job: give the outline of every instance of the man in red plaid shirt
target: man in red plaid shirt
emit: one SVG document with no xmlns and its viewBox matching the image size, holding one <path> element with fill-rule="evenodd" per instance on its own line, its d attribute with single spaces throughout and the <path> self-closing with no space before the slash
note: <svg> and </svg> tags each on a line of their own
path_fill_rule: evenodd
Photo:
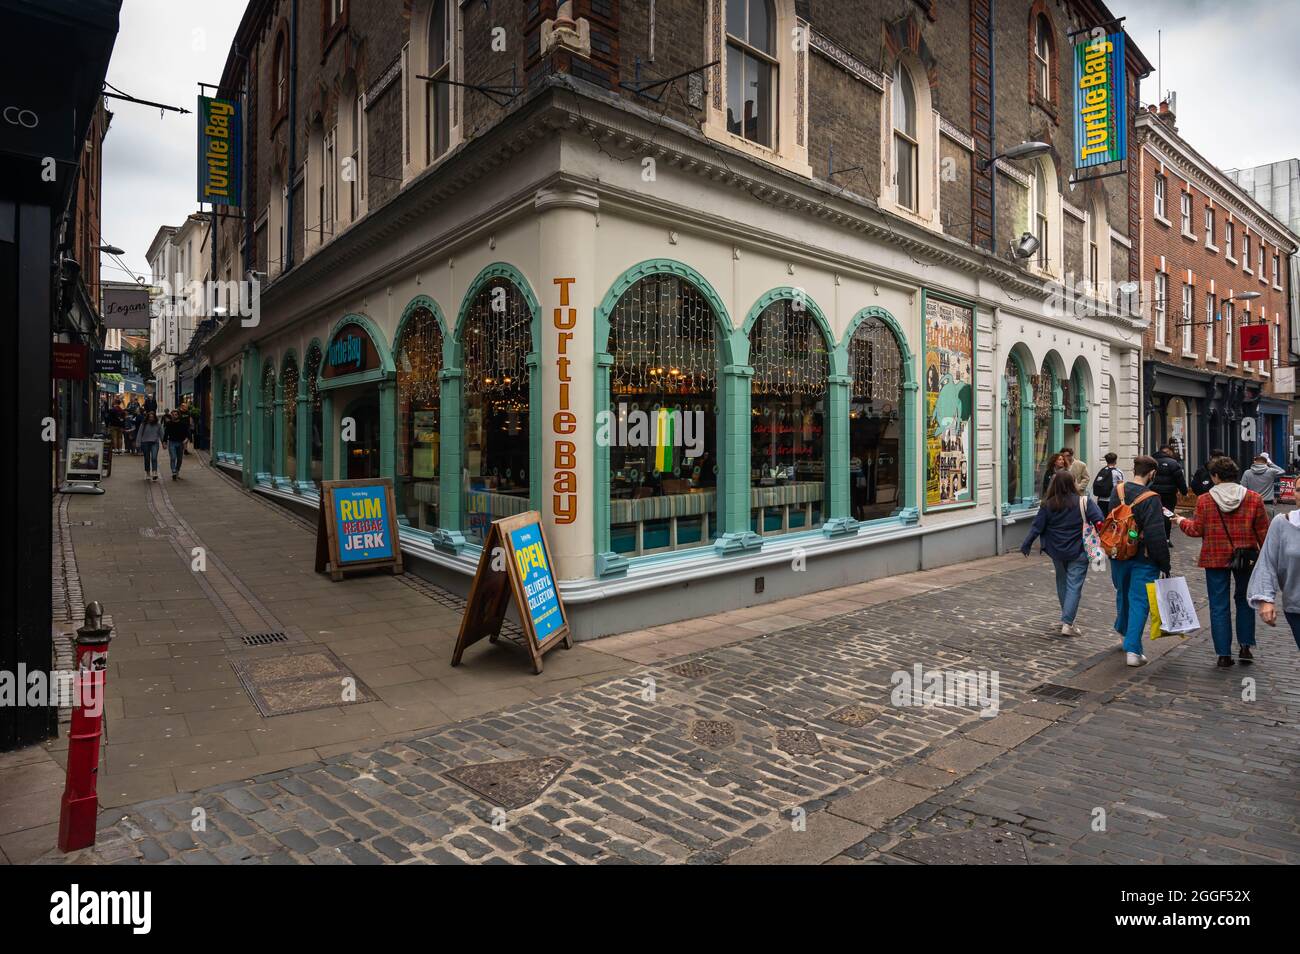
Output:
<svg viewBox="0 0 1300 954">
<path fill-rule="evenodd" d="M 1209 492 L 1198 496 L 1195 515 L 1192 519 L 1175 517 L 1178 527 L 1189 536 L 1203 538 L 1198 565 L 1205 570 L 1210 607 L 1212 637 L 1220 668 L 1232 666 L 1233 603 L 1236 610 L 1236 631 L 1240 659 L 1244 664 L 1252 661 L 1255 642 L 1255 610 L 1247 603 L 1247 587 L 1254 559 L 1249 559 L 1250 566 L 1232 570 L 1234 550 L 1253 550 L 1256 557 L 1267 535 L 1269 520 L 1261 496 L 1238 483 L 1240 472 L 1236 463 L 1228 457 L 1213 457 L 1208 464 L 1212 485 Z"/>
</svg>

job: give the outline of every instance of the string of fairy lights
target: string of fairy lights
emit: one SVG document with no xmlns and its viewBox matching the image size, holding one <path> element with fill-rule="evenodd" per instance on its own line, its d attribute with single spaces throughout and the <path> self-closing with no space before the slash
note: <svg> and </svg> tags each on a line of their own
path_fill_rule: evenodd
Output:
<svg viewBox="0 0 1300 954">
<path fill-rule="evenodd" d="M 903 378 L 902 355 L 893 333 L 882 320 L 870 315 L 859 324 L 850 342 L 849 353 L 849 372 L 852 378 L 851 396 L 854 401 L 869 401 L 897 405 L 900 401 Z"/>
<path fill-rule="evenodd" d="M 442 364 L 443 338 L 432 311 L 422 308 L 416 311 L 406 323 L 398 349 L 397 368 L 397 383 L 400 403 L 404 408 L 409 404 L 434 406 L 439 399 Z"/>
<path fill-rule="evenodd" d="M 492 402 L 494 410 L 519 412 L 528 410 L 528 371 L 525 356 L 532 350 L 531 313 L 522 295 L 512 282 L 495 278 L 479 291 L 469 309 L 462 338 L 466 396 L 479 395 Z"/>
<path fill-rule="evenodd" d="M 713 392 L 715 384 L 716 347 L 715 342 L 716 315 L 704 296 L 690 284 L 673 275 L 653 275 L 641 279 L 621 296 L 611 317 L 609 350 L 613 358 L 611 389 L 615 396 L 687 395 Z"/>
<path fill-rule="evenodd" d="M 794 299 L 782 299 L 767 306 L 757 319 L 750 335 L 750 359 L 754 369 L 752 391 L 755 396 L 796 396 L 819 397 L 825 394 L 829 369 L 829 356 L 822 333 L 806 307 L 800 307 Z"/>
</svg>

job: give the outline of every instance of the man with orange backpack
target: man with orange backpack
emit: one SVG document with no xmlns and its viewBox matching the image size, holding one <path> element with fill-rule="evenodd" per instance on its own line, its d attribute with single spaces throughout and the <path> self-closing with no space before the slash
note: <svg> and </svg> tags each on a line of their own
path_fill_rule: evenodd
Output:
<svg viewBox="0 0 1300 954">
<path fill-rule="evenodd" d="M 1134 458 L 1133 477 L 1115 488 L 1114 506 L 1108 515 L 1100 535 L 1102 546 L 1110 559 L 1112 580 L 1115 587 L 1117 612 L 1115 628 L 1122 636 L 1128 666 L 1142 666 L 1148 661 L 1142 650 L 1142 640 L 1149 614 L 1148 584 L 1170 572 L 1170 552 L 1161 498 L 1148 487 L 1159 468 L 1155 458 L 1146 455 Z"/>
</svg>

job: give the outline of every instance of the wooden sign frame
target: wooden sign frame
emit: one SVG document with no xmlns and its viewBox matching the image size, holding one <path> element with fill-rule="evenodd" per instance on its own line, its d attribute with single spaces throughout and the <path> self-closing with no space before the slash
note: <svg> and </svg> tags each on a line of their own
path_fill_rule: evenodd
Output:
<svg viewBox="0 0 1300 954">
<path fill-rule="evenodd" d="M 391 477 L 326 481 L 321 482 L 319 499 L 317 541 L 315 564 L 315 572 L 328 572 L 334 582 L 343 580 L 345 572 L 387 568 L 395 575 L 404 573 L 399 526 L 395 505 L 394 483 Z M 336 523 L 334 517 L 337 511 L 334 491 L 350 487 L 370 487 L 381 486 L 385 487 L 388 522 L 390 528 L 392 556 L 374 560 L 341 562 Z"/>
<path fill-rule="evenodd" d="M 521 621 L 529 654 L 536 674 L 543 673 L 543 656 L 558 644 L 570 649 L 573 643 L 567 614 L 554 573 L 550 547 L 539 511 L 530 511 L 494 521 L 484 542 L 479 564 L 469 593 L 451 664 L 458 666 L 467 647 L 486 637 L 493 643 L 498 642 L 508 603 L 513 599 Z M 555 599 L 564 622 L 542 641 L 538 640 L 532 615 L 529 611 L 519 567 L 515 559 L 511 535 L 517 529 L 536 524 L 555 588 Z M 491 566 L 495 547 L 500 547 L 508 554 L 504 570 L 494 570 Z"/>
</svg>

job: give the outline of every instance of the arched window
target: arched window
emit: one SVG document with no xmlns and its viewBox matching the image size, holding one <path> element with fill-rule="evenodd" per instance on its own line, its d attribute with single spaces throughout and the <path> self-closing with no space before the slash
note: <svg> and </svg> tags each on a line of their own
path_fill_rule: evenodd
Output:
<svg viewBox="0 0 1300 954">
<path fill-rule="evenodd" d="M 826 482 L 827 432 L 825 415 L 829 360 L 825 339 L 809 308 L 792 299 L 781 299 L 765 307 L 750 330 L 750 358 L 753 365 L 751 419 L 751 530 L 762 535 L 810 529 L 823 524 L 828 496 Z"/>
<path fill-rule="evenodd" d="M 281 377 L 281 391 L 283 402 L 284 475 L 294 480 L 297 471 L 298 448 L 297 443 L 297 396 L 299 385 L 299 374 L 296 360 L 291 356 L 286 356 Z"/>
<path fill-rule="evenodd" d="M 443 337 L 435 315 L 427 307 L 419 307 L 408 316 L 396 348 L 397 417 L 398 421 L 397 469 L 398 497 L 402 511 L 413 526 L 425 531 L 438 527 L 440 432 L 440 373 L 442 369 Z"/>
<path fill-rule="evenodd" d="M 493 519 L 528 511 L 530 484 L 530 418 L 527 355 L 532 349 L 530 307 L 519 289 L 507 279 L 495 278 L 485 283 L 469 306 L 460 332 L 463 351 L 464 389 L 462 409 L 462 490 L 465 496 L 460 529 L 470 543 L 482 544 Z"/>
<path fill-rule="evenodd" d="M 1013 503 L 1020 501 L 1025 494 L 1021 484 L 1021 474 L 1024 458 L 1024 451 L 1022 439 L 1022 407 L 1023 399 L 1020 363 L 1014 356 L 1008 356 L 1004 370 L 1003 383 L 1004 430 L 1003 441 L 1005 452 L 1004 475 L 1004 502 Z"/>
<path fill-rule="evenodd" d="M 273 57 L 273 98 L 274 112 L 278 113 L 287 109 L 288 77 L 288 67 L 286 51 L 285 35 L 283 31 L 276 36 Z"/>
<path fill-rule="evenodd" d="M 322 478 L 323 440 L 321 395 L 319 391 L 318 380 L 323 356 L 319 345 L 313 342 L 308 350 L 304 366 L 304 372 L 307 376 L 306 387 L 311 424 L 309 429 L 310 451 L 310 479 L 318 485 Z"/>
<path fill-rule="evenodd" d="M 609 352 L 613 359 L 610 380 L 610 415 L 604 426 L 610 450 L 610 547 L 616 553 L 631 555 L 705 545 L 718 535 L 716 482 L 718 455 L 716 436 L 717 315 L 704 295 L 691 282 L 668 273 L 644 276 L 621 295 L 610 317 Z"/>
<path fill-rule="evenodd" d="M 1030 213 L 1032 232 L 1039 242 L 1037 253 L 1037 264 L 1040 269 L 1046 269 L 1049 259 L 1049 240 L 1050 236 L 1049 219 L 1049 199 L 1047 177 L 1041 162 L 1032 177 L 1031 186 L 1031 209 Z"/>
<path fill-rule="evenodd" d="M 427 46 L 425 113 L 425 164 L 431 163 L 449 149 L 450 137 L 450 107 L 452 87 L 447 81 L 451 78 L 450 32 L 451 20 L 449 13 L 450 0 L 434 0 L 430 9 L 426 42 Z"/>
<path fill-rule="evenodd" d="M 1054 84 L 1051 82 L 1054 75 L 1054 43 L 1050 21 L 1045 14 L 1040 13 L 1035 17 L 1034 53 L 1035 93 L 1048 103 L 1053 101 Z"/>
<path fill-rule="evenodd" d="M 892 114 L 894 145 L 896 198 L 897 204 L 913 211 L 918 210 L 919 152 L 916 93 L 909 72 L 900 59 L 895 66 L 892 100 Z"/>
<path fill-rule="evenodd" d="M 894 515 L 904 506 L 907 491 L 902 480 L 904 454 L 908 437 L 904 413 L 904 377 L 902 352 L 891 328 L 880 317 L 868 316 L 857 326 L 849 344 L 849 372 L 852 376 L 849 411 L 849 480 L 851 516 L 860 522 Z"/>
<path fill-rule="evenodd" d="M 726 21 L 727 129 L 733 134 L 769 148 L 776 143 L 776 113 L 778 64 L 776 45 L 776 19 L 771 0 L 727 0 Z"/>
<path fill-rule="evenodd" d="M 274 365 L 269 361 L 264 368 L 261 391 L 261 469 L 263 473 L 273 475 L 277 473 L 275 450 L 274 426 L 275 408 L 275 389 L 276 385 Z"/>
<path fill-rule="evenodd" d="M 1074 448 L 1076 459 L 1086 461 L 1089 449 L 1087 445 L 1087 429 L 1088 397 L 1084 374 L 1077 362 L 1068 380 L 1062 382 L 1062 401 L 1065 445 Z"/>
<path fill-rule="evenodd" d="M 1056 396 L 1056 376 L 1051 366 L 1045 361 L 1039 373 L 1031 378 L 1034 402 L 1034 452 L 1035 472 L 1041 476 L 1046 474 L 1050 460 L 1060 448 L 1052 446 Z M 1034 488 L 1034 493 L 1041 496 L 1042 487 Z"/>
</svg>

